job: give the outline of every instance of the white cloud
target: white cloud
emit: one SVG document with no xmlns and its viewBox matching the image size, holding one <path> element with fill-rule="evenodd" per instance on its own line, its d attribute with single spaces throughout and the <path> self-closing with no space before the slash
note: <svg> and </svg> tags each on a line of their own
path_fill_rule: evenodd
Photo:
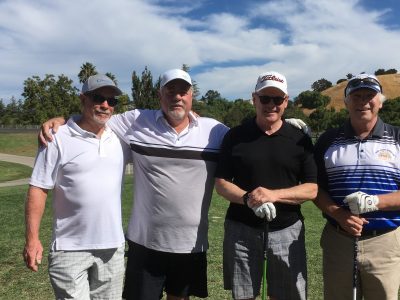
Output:
<svg viewBox="0 0 400 300">
<path fill-rule="evenodd" d="M 264 49 L 264 53 L 259 52 L 252 57 L 264 57 L 265 63 L 255 64 L 253 68 L 248 66 L 242 66 L 226 70 L 227 75 L 223 76 L 225 70 L 220 68 L 212 69 L 206 74 L 202 74 L 200 82 L 206 81 L 210 76 L 209 86 L 223 94 L 235 98 L 249 97 L 248 87 L 253 87 L 258 74 L 266 70 L 274 70 L 282 72 L 287 76 L 289 84 L 289 93 L 293 96 L 304 90 L 309 89 L 312 83 L 321 78 L 326 78 L 335 84 L 338 79 L 344 78 L 347 73 L 372 72 L 379 68 L 395 68 L 399 69 L 396 49 L 400 48 L 400 31 L 389 30 L 380 24 L 380 19 L 389 10 L 375 11 L 367 11 L 360 6 L 361 1 L 322 1 L 318 0 L 296 1 L 269 1 L 253 11 L 252 18 L 268 18 L 279 24 L 274 27 L 282 29 L 276 34 L 277 40 L 263 48 L 254 49 Z M 243 80 L 235 80 L 236 84 L 231 87 L 232 73 Z M 288 42 L 283 38 L 289 36 Z M 215 76 L 218 80 L 211 79 Z M 267 29 L 263 33 L 271 31 Z M 252 78 L 251 82 L 248 77 Z"/>
<path fill-rule="evenodd" d="M 232 99 L 249 98 L 258 74 L 267 70 L 275 70 L 285 74 L 289 82 L 289 93 L 293 96 L 309 88 L 313 82 L 321 78 L 326 78 L 334 83 L 348 73 L 355 73 L 363 71 L 372 72 L 379 68 L 399 68 L 397 51 L 400 47 L 400 31 L 382 24 L 390 10 L 384 7 L 380 10 L 369 11 L 363 8 L 363 2 L 354 0 L 313 0 L 243 1 L 243 11 L 239 16 L 226 12 L 211 12 L 195 18 L 191 14 L 202 5 L 206 5 L 207 1 L 169 1 L 167 6 L 165 1 L 116 0 L 112 1 L 63 0 L 55 1 L 2 0 L 0 4 L 0 98 L 7 100 L 13 95 L 20 99 L 24 80 L 33 75 L 43 76 L 47 73 L 58 75 L 62 73 L 74 80 L 78 86 L 77 75 L 82 64 L 87 61 L 93 63 L 100 72 L 110 72 L 116 75 L 121 87 L 125 92 L 130 93 L 131 71 L 141 72 L 147 65 L 155 77 L 165 70 L 187 64 L 192 68 L 194 77 L 203 93 L 210 89 L 218 90 L 222 96 Z"/>
</svg>

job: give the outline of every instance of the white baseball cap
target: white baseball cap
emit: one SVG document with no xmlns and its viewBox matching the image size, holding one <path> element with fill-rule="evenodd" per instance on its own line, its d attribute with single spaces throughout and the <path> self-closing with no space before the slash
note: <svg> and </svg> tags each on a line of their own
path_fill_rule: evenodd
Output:
<svg viewBox="0 0 400 300">
<path fill-rule="evenodd" d="M 270 87 L 274 87 L 280 90 L 285 94 L 287 95 L 288 94 L 287 89 L 287 82 L 285 76 L 277 72 L 272 71 L 268 71 L 259 75 L 256 86 L 255 87 L 255 92 L 259 92 L 263 89 Z"/>
<path fill-rule="evenodd" d="M 162 74 L 161 79 L 161 83 L 160 88 L 161 88 L 167 84 L 169 82 L 175 79 L 181 79 L 192 85 L 192 83 L 190 75 L 186 72 L 180 69 L 171 69 Z"/>
<path fill-rule="evenodd" d="M 113 80 L 107 76 L 102 74 L 97 74 L 89 77 L 83 85 L 82 88 L 82 94 L 84 94 L 93 91 L 102 87 L 110 87 L 114 89 L 117 93 L 117 95 L 121 95 L 122 91 L 118 88 Z"/>
</svg>

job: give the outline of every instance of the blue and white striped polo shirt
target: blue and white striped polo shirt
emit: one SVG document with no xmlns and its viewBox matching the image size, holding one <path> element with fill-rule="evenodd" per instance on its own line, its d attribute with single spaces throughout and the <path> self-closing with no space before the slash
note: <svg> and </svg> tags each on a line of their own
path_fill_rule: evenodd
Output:
<svg viewBox="0 0 400 300">
<path fill-rule="evenodd" d="M 385 194 L 399 190 L 400 182 L 400 128 L 385 123 L 379 118 L 370 136 L 362 140 L 357 138 L 349 120 L 341 128 L 329 130 L 320 137 L 315 148 L 315 155 L 318 168 L 318 183 L 324 190 L 328 192 L 334 202 L 340 206 L 346 206 L 343 202 L 345 196 L 357 191 L 361 191 L 373 195 Z M 376 211 L 362 215 L 370 222 L 364 226 L 364 230 L 388 229 L 400 226 L 400 211 Z M 325 215 L 329 222 L 336 225 L 336 221 Z"/>
</svg>

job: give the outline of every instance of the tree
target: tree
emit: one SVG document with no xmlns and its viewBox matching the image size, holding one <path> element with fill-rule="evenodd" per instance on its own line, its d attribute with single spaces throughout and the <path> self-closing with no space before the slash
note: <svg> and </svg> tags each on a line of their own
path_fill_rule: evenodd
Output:
<svg viewBox="0 0 400 300">
<path fill-rule="evenodd" d="M 0 99 L 0 124 L 3 124 L 2 119 L 2 118 L 5 114 L 5 111 L 6 107 L 3 101 L 3 99 Z"/>
<path fill-rule="evenodd" d="M 196 81 L 192 79 L 193 98 L 195 100 L 197 100 L 200 94 L 197 82 Z M 188 65 L 184 64 L 182 66 L 182 70 L 188 73 L 190 72 L 190 67 Z"/>
<path fill-rule="evenodd" d="M 397 70 L 393 68 L 392 69 L 388 69 L 385 73 L 386 74 L 397 74 Z"/>
<path fill-rule="evenodd" d="M 293 101 L 288 101 L 288 105 L 286 109 L 283 117 L 286 118 L 297 118 L 302 120 L 307 123 L 308 123 L 308 117 L 304 114 L 302 109 L 297 106 Z"/>
<path fill-rule="evenodd" d="M 396 126 L 400 126 L 400 97 L 397 97 L 397 98 L 390 100 L 385 101 L 382 108 L 379 113 L 379 115 L 382 119 L 383 121 L 391 124 Z"/>
<path fill-rule="evenodd" d="M 321 107 L 325 107 L 330 101 L 330 97 L 315 91 L 304 91 L 299 94 L 295 99 L 295 101 L 296 105 L 297 105 L 301 104 L 303 108 L 313 109 L 316 108 Z"/>
<path fill-rule="evenodd" d="M 348 73 L 346 76 L 346 77 L 348 80 L 352 78 L 353 76 L 353 74 L 352 73 Z"/>
<path fill-rule="evenodd" d="M 64 116 L 68 116 L 72 114 L 76 114 L 80 112 L 80 101 L 78 95 L 78 90 L 72 85 L 74 81 L 63 75 L 61 75 L 56 79 L 54 75 L 47 74 L 43 80 L 38 76 L 34 76 L 24 81 L 24 90 L 22 95 L 25 99 L 22 106 L 23 110 L 23 118 L 20 122 L 20 124 L 40 124 L 52 117 L 61 115 Z"/>
<path fill-rule="evenodd" d="M 383 69 L 379 69 L 377 70 L 376 70 L 374 74 L 377 76 L 380 75 L 384 75 L 385 74 L 385 70 Z"/>
<path fill-rule="evenodd" d="M 221 97 L 220 93 L 214 90 L 209 90 L 201 99 L 200 101 L 193 101 L 193 110 L 200 114 L 202 116 L 214 118 L 221 122 L 224 122 L 226 116 L 228 111 L 232 107 L 233 103 Z"/>
<path fill-rule="evenodd" d="M 255 115 L 255 109 L 251 102 L 240 99 L 236 99 L 238 100 L 235 100 L 230 108 L 224 117 L 223 122 L 225 124 L 229 127 L 231 128 L 239 125 L 245 121 L 250 119 L 254 117 Z"/>
<path fill-rule="evenodd" d="M 202 96 L 200 100 L 206 103 L 208 103 L 210 101 L 217 99 L 222 99 L 222 98 L 219 92 L 215 90 L 208 90 L 204 96 Z"/>
<path fill-rule="evenodd" d="M 345 121 L 348 117 L 348 113 L 346 109 L 341 109 L 338 113 L 334 108 L 326 109 L 321 107 L 316 109 L 313 113 L 310 114 L 309 119 L 310 120 L 309 124 L 314 132 L 320 133 L 330 128 L 336 128 L 344 124 Z"/>
<path fill-rule="evenodd" d="M 83 84 L 90 76 L 98 74 L 98 73 L 96 70 L 96 68 L 92 63 L 86 62 L 81 67 L 79 74 L 78 73 L 79 82 Z"/>
<path fill-rule="evenodd" d="M 158 96 L 158 93 L 160 85 L 160 78 L 154 86 L 153 84 L 153 78 L 150 70 L 148 70 L 146 66 L 140 77 L 134 71 L 132 75 L 132 97 L 135 108 L 142 109 L 159 109 L 160 107 Z"/>
<path fill-rule="evenodd" d="M 385 69 L 379 69 L 373 73 L 377 76 L 380 75 L 393 74 L 397 74 L 397 70 L 393 68 L 391 69 L 389 69 L 385 71 Z"/>
<path fill-rule="evenodd" d="M 309 118 L 310 122 L 309 124 L 313 131 L 318 133 L 324 131 L 329 128 L 331 122 L 330 122 L 333 112 L 322 107 L 320 107 L 310 114 Z"/>
<path fill-rule="evenodd" d="M 127 94 L 123 94 L 119 96 L 118 97 L 118 103 L 116 107 L 115 105 L 114 113 L 122 113 L 126 111 L 130 110 L 134 108 L 133 102 L 132 102 Z"/>
<path fill-rule="evenodd" d="M 341 84 L 339 83 L 344 82 L 348 80 L 346 79 L 339 79 L 336 83 L 337 84 Z"/>
<path fill-rule="evenodd" d="M 14 97 L 12 97 L 10 103 L 6 105 L 3 116 L 2 114 L 1 117 L 1 123 L 5 125 L 12 125 L 21 124 L 21 120 L 23 119 L 22 112 L 22 101 L 20 100 L 17 101 Z"/>
<path fill-rule="evenodd" d="M 329 81 L 323 78 L 314 82 L 311 86 L 311 87 L 314 92 L 321 92 L 326 89 L 332 87 L 332 83 Z"/>
<path fill-rule="evenodd" d="M 225 117 L 228 111 L 229 111 L 233 104 L 232 102 L 220 97 L 221 98 L 217 98 L 209 99 L 207 103 L 207 117 L 210 117 L 215 119 L 221 122 L 225 122 Z"/>
<path fill-rule="evenodd" d="M 348 113 L 347 109 L 340 109 L 340 111 L 334 111 L 331 116 L 331 120 L 330 125 L 332 128 L 337 128 L 343 125 L 344 123 L 348 118 Z M 331 112 L 333 109 L 334 108 L 331 108 Z"/>
</svg>

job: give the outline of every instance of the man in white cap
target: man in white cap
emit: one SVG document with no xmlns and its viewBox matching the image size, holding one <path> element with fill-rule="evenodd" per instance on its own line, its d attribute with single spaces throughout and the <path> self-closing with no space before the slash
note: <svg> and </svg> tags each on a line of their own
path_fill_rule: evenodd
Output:
<svg viewBox="0 0 400 300">
<path fill-rule="evenodd" d="M 382 88 L 377 78 L 373 75 L 362 73 L 349 80 L 344 92 L 346 106 L 350 117 L 342 127 L 329 130 L 320 136 L 315 147 L 315 156 L 318 168 L 318 178 L 319 192 L 315 203 L 322 211 L 327 221 L 321 237 L 321 246 L 323 250 L 324 299 L 353 299 L 353 293 L 357 294 L 357 299 L 398 299 L 400 280 L 400 191 L 400 128 L 383 122 L 378 115 L 386 98 L 382 93 Z"/>
<path fill-rule="evenodd" d="M 124 248 L 125 242 L 121 217 L 121 187 L 125 164 L 123 144 L 106 124 L 113 112 L 121 91 L 109 77 L 100 74 L 91 77 L 84 83 L 80 97 L 82 108 L 82 115 L 68 120 L 67 124 L 63 125 L 53 137 L 53 142 L 39 149 L 31 178 L 26 204 L 26 242 L 23 254 L 27 267 L 36 272 L 42 259 L 43 248 L 39 238 L 39 229 L 49 189 L 53 191 L 53 232 L 49 256 L 49 273 L 56 299 L 120 299 L 123 285 L 124 265 Z M 128 147 L 126 153 L 130 157 Z"/>
<path fill-rule="evenodd" d="M 269 299 L 307 299 L 307 274 L 303 216 L 300 209 L 300 204 L 307 200 L 315 199 L 317 192 L 317 172 L 313 157 L 313 148 L 311 138 L 300 130 L 289 125 L 281 118 L 288 104 L 287 84 L 285 76 L 276 72 L 266 72 L 259 76 L 252 97 L 256 112 L 255 119 L 231 129 L 226 135 L 222 144 L 220 158 L 216 172 L 216 191 L 230 202 L 225 221 L 225 232 L 223 250 L 224 288 L 231 291 L 234 299 L 254 299 L 259 295 L 263 271 L 263 241 L 267 238 L 268 290 Z M 268 222 L 269 232 L 265 228 L 264 222 Z"/>
<path fill-rule="evenodd" d="M 127 237 L 129 246 L 124 293 L 125 299 L 158 299 L 165 289 L 168 299 L 188 299 L 191 295 L 203 298 L 207 296 L 207 263 L 206 252 L 208 248 L 208 212 L 214 184 L 213 176 L 221 141 L 228 129 L 225 125 L 213 119 L 195 116 L 191 112 L 193 91 L 191 79 L 188 73 L 179 69 L 173 69 L 162 74 L 159 94 L 161 110 L 146 110 L 136 109 L 113 117 L 109 124 L 131 147 L 134 159 L 135 188 L 134 195 L 134 204 L 128 228 Z"/>
</svg>

